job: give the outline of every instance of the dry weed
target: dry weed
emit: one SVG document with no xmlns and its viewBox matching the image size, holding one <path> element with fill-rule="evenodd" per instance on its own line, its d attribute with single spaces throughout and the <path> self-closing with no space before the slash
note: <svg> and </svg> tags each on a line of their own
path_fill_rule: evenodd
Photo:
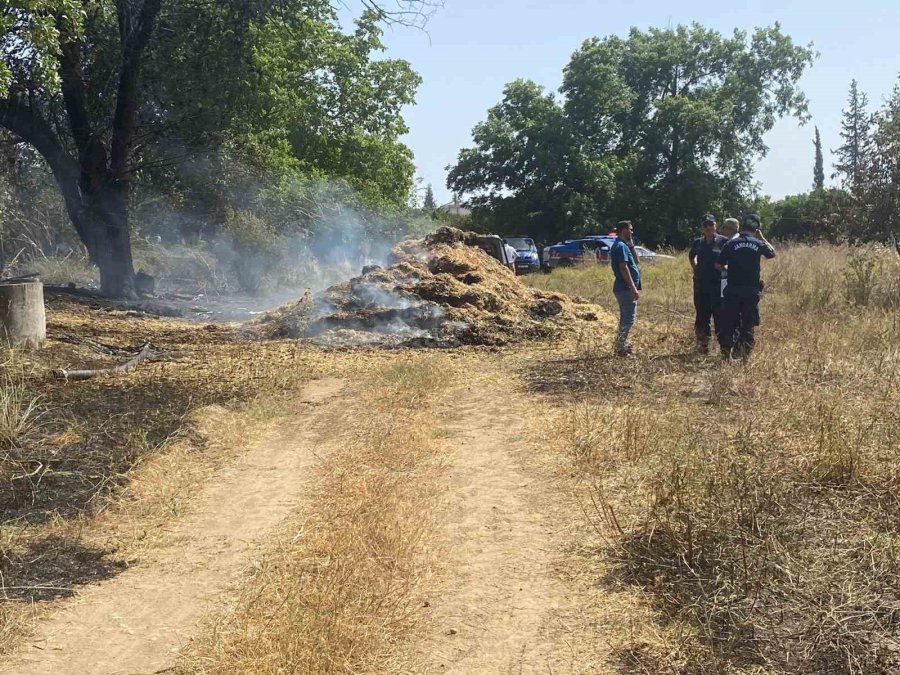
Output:
<svg viewBox="0 0 900 675">
<path fill-rule="evenodd" d="M 30 394 L 27 390 L 24 373 L 21 365 L 13 352 L 7 352 L 5 362 L 0 365 L 0 452 L 9 457 L 9 452 L 17 448 L 36 424 L 39 416 L 38 404 L 40 397 Z"/>
<path fill-rule="evenodd" d="M 622 639 L 622 659 L 631 667 L 653 672 L 889 673 L 900 669 L 900 566 L 897 524 L 900 520 L 900 320 L 893 297 L 899 263 L 891 252 L 800 246 L 786 249 L 763 271 L 767 281 L 758 348 L 748 365 L 728 365 L 692 354 L 692 307 L 686 260 L 678 259 L 648 270 L 634 337 L 642 358 L 623 362 L 580 342 L 538 367 L 560 384 L 548 391 L 569 398 L 575 390 L 578 402 L 559 414 L 551 432 L 553 444 L 565 450 L 591 486 L 587 510 L 601 540 L 599 565 L 612 589 L 637 589 L 653 607 L 655 627 Z M 608 271 L 594 269 L 534 280 L 555 290 L 583 295 L 611 308 Z"/>
</svg>

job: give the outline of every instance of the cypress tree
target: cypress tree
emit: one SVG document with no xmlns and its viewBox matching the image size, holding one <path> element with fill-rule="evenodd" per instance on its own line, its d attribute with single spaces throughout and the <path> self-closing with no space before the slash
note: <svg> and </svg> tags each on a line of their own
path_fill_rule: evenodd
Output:
<svg viewBox="0 0 900 675">
<path fill-rule="evenodd" d="M 426 188 L 423 205 L 424 209 L 429 210 L 434 210 L 436 206 L 433 190 L 430 183 Z"/>
<path fill-rule="evenodd" d="M 870 150 L 872 118 L 867 111 L 868 99 L 865 93 L 859 92 L 857 80 L 851 81 L 848 106 L 843 112 L 841 136 L 844 142 L 834 153 L 838 160 L 834 163 L 835 173 L 833 177 L 841 177 L 843 185 L 855 192 L 859 191 L 864 181 L 865 164 Z"/>
<path fill-rule="evenodd" d="M 815 150 L 814 178 L 813 187 L 814 190 L 820 190 L 824 188 L 824 165 L 820 133 L 816 125 L 815 130 L 814 146 Z"/>
</svg>

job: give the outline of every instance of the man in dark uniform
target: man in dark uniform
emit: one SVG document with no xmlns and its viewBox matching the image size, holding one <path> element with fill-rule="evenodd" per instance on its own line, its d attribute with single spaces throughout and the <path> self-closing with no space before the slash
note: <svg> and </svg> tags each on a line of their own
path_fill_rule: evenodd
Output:
<svg viewBox="0 0 900 675">
<path fill-rule="evenodd" d="M 689 259 L 693 273 L 693 283 L 695 314 L 695 331 L 698 353 L 708 354 L 710 335 L 710 320 L 712 319 L 718 337 L 720 327 L 721 273 L 715 266 L 722 247 L 728 239 L 717 233 L 717 224 L 713 214 L 706 214 L 701 225 L 702 236 L 694 240 L 689 252 Z"/>
<path fill-rule="evenodd" d="M 744 216 L 739 236 L 724 243 L 715 266 L 720 270 L 727 270 L 728 280 L 721 306 L 719 339 L 723 357 L 727 359 L 738 356 L 748 358 L 754 346 L 754 329 L 760 322 L 758 306 L 761 294 L 760 261 L 762 257 L 772 259 L 775 255 L 774 249 L 762 235 L 759 216 L 751 213 Z"/>
</svg>

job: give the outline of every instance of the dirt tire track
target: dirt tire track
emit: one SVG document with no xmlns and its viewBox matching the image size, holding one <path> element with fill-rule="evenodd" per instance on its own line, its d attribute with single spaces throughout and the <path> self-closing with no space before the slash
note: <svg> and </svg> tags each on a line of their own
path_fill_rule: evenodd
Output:
<svg viewBox="0 0 900 675">
<path fill-rule="evenodd" d="M 160 672 L 174 665 L 180 649 L 191 640 L 201 619 L 250 563 L 255 546 L 301 503 L 311 470 L 317 463 L 317 420 L 330 411 L 345 383 L 334 378 L 310 382 L 296 399 L 310 411 L 254 444 L 239 460 L 211 477 L 207 487 L 197 498 L 196 508 L 176 528 L 176 543 L 150 563 L 130 569 L 107 582 L 81 590 L 77 597 L 41 623 L 23 648 L 0 665 L 1 675 L 104 675 Z"/>
<path fill-rule="evenodd" d="M 588 620 L 580 608 L 577 586 L 566 582 L 557 569 L 565 563 L 566 548 L 583 517 L 572 499 L 546 472 L 530 464 L 529 454 L 534 451 L 526 437 L 529 413 L 535 404 L 516 392 L 513 381 L 501 374 L 473 384 L 455 403 L 446 426 L 454 449 L 449 481 L 448 552 L 444 585 L 429 603 L 432 607 L 432 636 L 419 647 L 412 673 L 594 673 L 608 670 Z"/>
</svg>

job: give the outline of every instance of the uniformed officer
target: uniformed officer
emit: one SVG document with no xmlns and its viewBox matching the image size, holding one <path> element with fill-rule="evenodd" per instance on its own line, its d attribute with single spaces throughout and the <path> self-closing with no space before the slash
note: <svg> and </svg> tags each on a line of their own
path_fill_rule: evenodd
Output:
<svg viewBox="0 0 900 675">
<path fill-rule="evenodd" d="M 728 280 L 721 306 L 719 339 L 723 358 L 741 357 L 748 358 L 754 346 L 754 329 L 760 322 L 758 306 L 761 294 L 760 261 L 762 257 L 772 259 L 775 255 L 774 247 L 762 236 L 759 215 L 752 213 L 744 216 L 739 236 L 726 242 L 723 246 L 715 266 L 720 270 L 726 270 Z"/>
<path fill-rule="evenodd" d="M 702 354 L 708 354 L 710 335 L 710 320 L 712 320 L 718 337 L 720 327 L 721 275 L 715 264 L 727 238 L 717 233 L 717 223 L 714 215 L 706 214 L 701 224 L 702 236 L 694 240 L 689 251 L 689 261 L 692 267 L 695 314 L 695 331 L 697 351 Z"/>
</svg>

